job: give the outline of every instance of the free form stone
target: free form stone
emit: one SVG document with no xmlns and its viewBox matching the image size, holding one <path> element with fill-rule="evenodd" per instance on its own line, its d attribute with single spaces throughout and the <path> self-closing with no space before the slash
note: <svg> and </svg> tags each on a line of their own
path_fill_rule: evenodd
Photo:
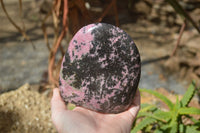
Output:
<svg viewBox="0 0 200 133">
<path fill-rule="evenodd" d="M 71 41 L 63 59 L 60 74 L 60 80 L 59 78 L 61 96 L 66 103 L 70 102 L 76 105 L 99 112 L 106 113 L 119 113 L 124 111 L 128 109 L 131 105 L 133 101 L 134 96 L 138 86 L 140 77 L 141 69 L 140 56 L 137 48 L 135 44 L 129 35 L 125 32 L 119 28 L 109 24 L 103 23 L 94 23 L 86 26 L 80 29 L 74 36 Z"/>
</svg>

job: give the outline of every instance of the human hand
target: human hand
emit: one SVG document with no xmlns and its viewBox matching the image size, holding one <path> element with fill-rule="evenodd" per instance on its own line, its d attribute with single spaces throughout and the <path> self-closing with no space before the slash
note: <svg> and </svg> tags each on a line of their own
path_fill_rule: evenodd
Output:
<svg viewBox="0 0 200 133">
<path fill-rule="evenodd" d="M 138 89 L 136 92 L 136 94 L 132 105 L 128 110 L 118 114 L 105 114 L 96 112 L 80 107 L 76 107 L 72 110 L 68 110 L 64 102 L 61 98 L 58 87 L 53 90 L 53 96 L 51 100 L 51 102 L 52 120 L 55 126 L 59 133 L 130 133 L 133 121 L 134 121 L 140 108 L 140 93 Z"/>
</svg>

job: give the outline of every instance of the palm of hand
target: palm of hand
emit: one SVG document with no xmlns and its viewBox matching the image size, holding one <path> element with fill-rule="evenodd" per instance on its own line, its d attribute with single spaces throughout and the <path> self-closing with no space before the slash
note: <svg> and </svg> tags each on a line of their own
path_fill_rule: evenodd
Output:
<svg viewBox="0 0 200 133">
<path fill-rule="evenodd" d="M 128 110 L 124 112 L 117 114 L 104 114 L 95 112 L 81 107 L 77 107 L 72 111 L 67 109 L 59 94 L 59 93 L 58 89 L 54 89 L 54 92 L 51 103 L 52 114 L 52 118 L 53 122 L 57 129 L 59 133 L 88 133 L 106 133 L 104 132 L 113 133 L 126 133 L 130 132 L 132 125 L 133 122 L 140 108 L 140 95 L 138 90 L 135 97 L 135 98 L 133 102 L 133 106 Z"/>
</svg>

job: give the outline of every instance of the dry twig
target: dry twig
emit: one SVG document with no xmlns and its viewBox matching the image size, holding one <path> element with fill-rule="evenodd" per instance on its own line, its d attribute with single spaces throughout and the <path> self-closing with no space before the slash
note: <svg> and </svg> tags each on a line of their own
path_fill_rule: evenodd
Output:
<svg viewBox="0 0 200 133">
<path fill-rule="evenodd" d="M 55 61 L 55 56 L 58 49 L 61 44 L 61 42 L 63 38 L 68 30 L 68 22 L 67 17 L 68 19 L 67 15 L 68 17 L 68 0 L 64 0 L 63 14 L 63 18 L 62 25 L 63 23 L 63 28 L 58 38 L 55 43 L 55 44 L 51 50 L 50 55 L 48 70 L 49 77 L 49 81 L 58 86 L 58 81 L 53 74 L 54 67 Z M 57 11 L 61 8 L 57 8 L 56 10 L 58 14 L 55 14 L 59 16 L 59 11 Z M 62 0 L 58 0 L 58 4 L 60 7 L 60 1 Z M 57 4 L 56 7 L 58 7 Z"/>
<path fill-rule="evenodd" d="M 179 33 L 179 35 L 175 48 L 174 48 L 172 53 L 171 56 L 171 57 L 175 55 L 180 44 L 180 41 L 183 34 L 184 30 L 186 26 L 186 21 L 183 22 L 185 23 L 183 23 Z"/>
<path fill-rule="evenodd" d="M 119 26 L 119 21 L 118 17 L 117 8 L 116 0 L 112 0 L 110 4 L 108 6 L 103 12 L 101 16 L 99 17 L 100 18 L 95 21 L 100 22 L 101 22 L 104 17 L 105 17 L 109 10 L 113 7 L 114 9 L 115 17 L 116 25 Z"/>
<path fill-rule="evenodd" d="M 25 39 L 31 42 L 32 45 L 34 49 L 36 49 L 33 43 L 30 38 L 26 33 L 25 31 L 25 27 L 23 23 L 22 22 L 24 29 L 24 30 L 19 27 L 12 19 L 9 15 L 5 7 L 3 0 L 0 0 L 1 4 L 3 10 L 6 15 L 6 16 L 10 22 L 18 31 L 19 32 L 20 32 Z M 21 0 L 19 0 L 20 4 L 20 14 L 21 16 L 22 5 Z"/>
</svg>

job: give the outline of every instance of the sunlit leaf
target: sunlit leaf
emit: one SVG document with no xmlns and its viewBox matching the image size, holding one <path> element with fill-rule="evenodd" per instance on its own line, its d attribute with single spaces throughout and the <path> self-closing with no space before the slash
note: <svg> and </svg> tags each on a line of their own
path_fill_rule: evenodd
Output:
<svg viewBox="0 0 200 133">
<path fill-rule="evenodd" d="M 179 109 L 178 113 L 183 115 L 186 114 L 195 114 L 200 115 L 200 109 L 192 107 L 185 107 L 180 109 Z"/>
<path fill-rule="evenodd" d="M 173 108 L 173 104 L 168 98 L 161 94 L 155 91 L 147 89 L 140 89 L 141 92 L 146 92 L 151 94 L 162 100 L 169 108 L 171 111 Z"/>
<path fill-rule="evenodd" d="M 145 118 L 139 123 L 135 126 L 131 132 L 132 133 L 137 133 L 137 131 L 141 130 L 146 127 L 146 126 L 151 124 L 157 121 L 157 120 L 150 117 L 147 117 Z"/>
<path fill-rule="evenodd" d="M 186 129 L 186 133 L 198 133 L 200 132 L 196 129 L 199 127 L 195 126 L 187 126 Z"/>
<path fill-rule="evenodd" d="M 182 106 L 185 107 L 188 105 L 194 95 L 195 91 L 195 84 L 193 83 L 191 83 L 184 95 L 180 102 L 181 102 Z"/>
</svg>

